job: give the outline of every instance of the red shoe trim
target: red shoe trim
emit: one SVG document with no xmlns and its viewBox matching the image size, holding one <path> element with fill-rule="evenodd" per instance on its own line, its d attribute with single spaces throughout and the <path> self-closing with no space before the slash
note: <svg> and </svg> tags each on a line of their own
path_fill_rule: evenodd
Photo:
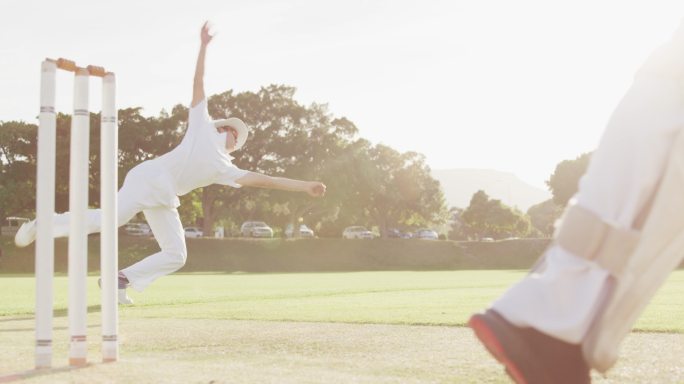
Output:
<svg viewBox="0 0 684 384">
<path fill-rule="evenodd" d="M 514 380 L 516 384 L 527 384 L 525 377 L 515 364 L 507 357 L 503 347 L 494 333 L 489 327 L 485 321 L 480 318 L 482 317 L 477 315 L 470 318 L 468 324 L 470 328 L 472 328 L 475 334 L 492 356 L 504 366 L 508 375 Z"/>
</svg>

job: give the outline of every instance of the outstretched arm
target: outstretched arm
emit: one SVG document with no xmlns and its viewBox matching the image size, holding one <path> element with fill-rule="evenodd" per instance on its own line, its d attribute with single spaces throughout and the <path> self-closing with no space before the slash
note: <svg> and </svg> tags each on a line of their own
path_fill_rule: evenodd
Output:
<svg viewBox="0 0 684 384">
<path fill-rule="evenodd" d="M 209 32 L 208 22 L 205 22 L 201 30 L 201 45 L 197 60 L 193 88 L 193 97 L 191 107 L 195 106 L 205 98 L 204 85 L 204 66 L 207 46 L 213 37 Z"/>
<path fill-rule="evenodd" d="M 271 189 L 275 189 L 299 192 L 305 192 L 314 197 L 319 197 L 324 195 L 326 191 L 326 187 L 324 183 L 313 181 L 304 181 L 278 177 L 274 177 L 254 172 L 248 172 L 248 173 L 235 181 L 239 184 L 245 186 L 257 187 Z"/>
</svg>

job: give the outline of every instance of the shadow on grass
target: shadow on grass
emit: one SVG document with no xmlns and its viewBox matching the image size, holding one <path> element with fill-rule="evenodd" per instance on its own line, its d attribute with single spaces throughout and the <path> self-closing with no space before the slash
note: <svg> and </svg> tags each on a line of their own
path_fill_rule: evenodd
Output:
<svg viewBox="0 0 684 384">
<path fill-rule="evenodd" d="M 12 317 L 4 318 L 0 319 L 0 323 L 6 322 L 30 320 L 34 319 L 34 316 L 23 316 L 21 317 Z M 53 317 L 57 318 L 60 317 L 66 317 L 68 314 L 68 308 L 61 308 L 53 310 Z M 92 305 L 87 307 L 87 313 L 94 313 L 101 312 L 101 307 L 98 303 L 98 305 Z M 5 332 L 9 330 L 0 329 L 0 332 Z"/>
<path fill-rule="evenodd" d="M 74 367 L 69 366 L 56 368 L 44 369 L 35 369 L 3 376 L 0 376 L 0 383 L 9 383 L 36 377 L 43 376 L 65 372 L 73 371 L 94 366 L 105 364 L 111 364 L 109 363 L 87 363 L 86 365 Z"/>
</svg>

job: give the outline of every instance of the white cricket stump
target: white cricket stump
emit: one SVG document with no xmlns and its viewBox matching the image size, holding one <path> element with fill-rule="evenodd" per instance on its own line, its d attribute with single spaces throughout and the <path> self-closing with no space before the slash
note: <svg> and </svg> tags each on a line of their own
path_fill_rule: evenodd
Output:
<svg viewBox="0 0 684 384">
<path fill-rule="evenodd" d="M 69 358 L 69 364 L 73 366 L 85 365 L 87 357 L 87 346 L 86 342 L 87 326 L 87 230 L 89 151 L 89 72 L 85 69 L 77 69 L 75 74 L 74 87 L 74 105 L 71 126 L 69 208 L 70 214 L 70 229 L 68 243 L 68 279 L 69 291 L 68 314 L 70 339 Z"/>
<path fill-rule="evenodd" d="M 52 364 L 52 337 L 53 303 L 54 249 L 53 228 L 53 218 L 55 199 L 56 120 L 55 101 L 56 77 L 57 63 L 50 61 L 43 61 L 41 68 L 41 84 L 40 109 L 37 150 L 36 232 L 35 261 L 36 276 L 35 335 L 36 339 L 35 360 L 36 369 L 50 368 Z"/>
<path fill-rule="evenodd" d="M 101 283 L 102 347 L 102 362 L 114 362 L 118 360 L 118 302 L 117 298 L 118 286 L 118 249 L 117 200 L 118 174 L 117 170 L 118 156 L 118 137 L 116 99 L 116 80 L 114 74 L 110 73 L 103 76 L 103 87 L 101 123 L 101 178 L 102 182 L 101 193 L 102 222 L 101 235 Z"/>
<path fill-rule="evenodd" d="M 74 72 L 74 102 L 71 131 L 69 199 L 70 220 L 68 258 L 69 301 L 68 305 L 69 339 L 69 365 L 74 367 L 87 365 L 87 220 L 89 164 L 89 77 L 94 76 L 103 77 L 103 101 L 101 127 L 101 194 L 102 218 L 101 228 L 102 314 L 102 361 L 109 362 L 118 360 L 118 335 L 117 280 L 118 269 L 117 200 L 118 131 L 115 98 L 115 76 L 100 67 L 91 66 L 81 68 L 71 61 L 63 59 L 56 60 L 46 59 L 41 66 L 41 102 L 38 135 L 36 207 L 36 336 L 35 369 L 51 369 L 53 353 L 52 346 L 54 254 L 54 217 L 56 150 L 56 116 L 55 105 L 56 69 Z"/>
</svg>

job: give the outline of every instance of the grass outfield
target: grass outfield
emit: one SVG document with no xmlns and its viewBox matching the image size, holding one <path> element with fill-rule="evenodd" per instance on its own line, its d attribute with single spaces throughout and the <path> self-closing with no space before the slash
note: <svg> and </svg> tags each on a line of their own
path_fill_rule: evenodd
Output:
<svg viewBox="0 0 684 384">
<path fill-rule="evenodd" d="M 363 272 L 341 273 L 263 274 L 176 274 L 159 279 L 141 294 L 129 289 L 131 297 L 137 302 L 135 306 L 121 308 L 122 315 L 148 318 L 163 317 L 203 319 L 338 322 L 419 325 L 452 325 L 463 326 L 470 314 L 485 307 L 509 286 L 524 277 L 525 271 L 434 271 L 430 272 Z M 674 271 L 637 324 L 637 330 L 651 332 L 673 332 L 684 333 L 684 271 Z M 30 276 L 0 275 L 0 316 L 32 315 L 34 302 L 34 279 Z M 67 276 L 57 276 L 55 280 L 55 309 L 58 316 L 66 314 L 67 290 Z M 90 311 L 99 311 L 99 292 L 95 276 L 91 276 L 88 283 Z"/>
<path fill-rule="evenodd" d="M 59 275 L 55 280 L 55 370 L 39 375 L 32 374 L 34 278 L 30 276 L 0 275 L 0 347 L 2 355 L 11 357 L 0 359 L 0 382 L 23 378 L 30 382 L 101 382 L 116 377 L 126 381 L 153 382 L 376 382 L 417 383 L 428 382 L 507 383 L 499 367 L 476 342 L 468 329 L 461 327 L 471 313 L 481 309 L 524 275 L 524 271 L 438 271 L 434 272 L 374 272 L 275 274 L 176 274 L 158 280 L 143 293 L 130 292 L 137 305 L 120 308 L 122 362 L 115 364 L 93 364 L 86 369 L 65 370 L 67 333 L 66 314 L 67 277 Z M 675 271 L 636 325 L 639 332 L 630 335 L 623 350 L 623 359 L 607 378 L 594 377 L 596 383 L 642 382 L 684 383 L 681 362 L 684 358 L 684 271 Z M 99 340 L 99 294 L 94 275 L 89 280 L 89 340 Z M 99 360 L 98 341 L 90 342 L 90 360 Z"/>
</svg>

